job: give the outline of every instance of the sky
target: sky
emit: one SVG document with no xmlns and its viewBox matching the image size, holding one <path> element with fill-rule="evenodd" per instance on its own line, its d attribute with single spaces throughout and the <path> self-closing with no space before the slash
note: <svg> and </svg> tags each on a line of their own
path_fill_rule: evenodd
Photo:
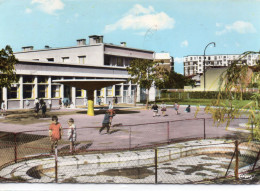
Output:
<svg viewBox="0 0 260 191">
<path fill-rule="evenodd" d="M 118 45 L 122 42 L 126 42 L 128 47 L 150 50 L 157 52 L 169 52 L 174 57 L 175 63 L 175 71 L 183 74 L 183 57 L 189 55 L 203 55 L 204 49 L 209 42 L 216 42 L 216 47 L 209 46 L 206 51 L 206 54 L 240 54 L 246 51 L 260 51 L 260 0 L 0 0 L 0 48 L 10 45 L 14 52 L 21 51 L 21 47 L 26 46 L 34 46 L 34 49 L 43 49 L 46 44 L 52 47 L 65 47 L 76 46 L 76 40 L 84 38 L 88 40 L 88 36 L 93 35 L 104 35 L 104 43 L 112 43 Z"/>
</svg>

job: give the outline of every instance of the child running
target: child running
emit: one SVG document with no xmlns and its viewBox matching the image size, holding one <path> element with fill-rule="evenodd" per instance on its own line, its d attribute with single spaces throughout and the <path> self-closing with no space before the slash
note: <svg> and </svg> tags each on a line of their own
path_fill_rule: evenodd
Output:
<svg viewBox="0 0 260 191">
<path fill-rule="evenodd" d="M 54 151 L 54 145 L 55 147 L 56 149 L 58 145 L 58 141 L 61 139 L 62 133 L 62 127 L 60 123 L 58 121 L 58 117 L 56 116 L 52 116 L 52 122 L 49 128 L 49 135 L 51 143 L 51 153 L 55 152 Z"/>
<path fill-rule="evenodd" d="M 75 148 L 76 134 L 76 127 L 74 123 L 74 119 L 70 118 L 68 121 L 69 128 L 68 129 L 68 138 L 70 142 L 70 153 L 71 153 L 75 152 Z"/>
<path fill-rule="evenodd" d="M 99 134 L 101 134 L 102 130 L 106 128 L 107 128 L 107 134 L 109 134 L 110 127 L 111 123 L 110 125 L 111 120 L 111 116 L 112 118 L 113 116 L 109 110 L 107 110 L 104 117 L 102 124 L 102 126 L 99 131 Z"/>
</svg>

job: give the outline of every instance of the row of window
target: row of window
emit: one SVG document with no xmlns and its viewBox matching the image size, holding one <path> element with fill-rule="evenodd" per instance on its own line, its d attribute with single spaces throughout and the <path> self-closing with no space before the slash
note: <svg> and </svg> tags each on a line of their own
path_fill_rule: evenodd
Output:
<svg viewBox="0 0 260 191">
<path fill-rule="evenodd" d="M 36 98 L 35 91 L 35 89 L 36 85 L 28 85 L 24 84 L 23 86 L 23 90 L 22 94 L 24 99 L 32 99 Z M 7 98 L 10 99 L 20 99 L 19 95 L 20 89 L 20 85 L 18 84 L 14 84 L 7 92 Z M 48 85 L 38 85 L 37 87 L 38 89 L 37 94 L 39 98 L 48 98 Z M 51 85 L 51 98 L 60 98 L 61 96 L 60 85 Z M 87 97 L 87 95 L 84 95 L 84 90 L 76 88 L 76 97 Z M 113 86 L 106 87 L 106 96 L 113 96 Z M 121 96 L 121 85 L 115 85 L 115 96 Z M 69 97 L 70 92 L 70 88 L 66 86 L 65 85 L 64 91 L 64 95 L 65 97 Z M 128 93 L 130 86 L 128 85 L 124 85 L 123 88 L 123 94 L 129 95 L 128 94 L 130 93 Z M 97 96 L 105 96 L 104 91 L 105 89 L 100 89 L 102 90 L 97 90 Z M 136 86 L 132 84 L 131 89 L 131 91 L 136 90 Z"/>
<path fill-rule="evenodd" d="M 78 63 L 81 64 L 86 64 L 86 56 L 78 56 Z M 61 62 L 65 63 L 69 63 L 70 61 L 70 57 L 61 57 Z M 53 58 L 47 58 L 45 59 L 49 62 L 53 62 L 56 60 Z M 39 59 L 32 59 L 35 61 L 39 61 Z"/>
</svg>

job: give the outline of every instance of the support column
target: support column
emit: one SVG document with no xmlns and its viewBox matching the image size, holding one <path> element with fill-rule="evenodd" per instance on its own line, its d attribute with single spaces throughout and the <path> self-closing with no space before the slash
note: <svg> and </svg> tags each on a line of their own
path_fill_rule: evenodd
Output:
<svg viewBox="0 0 260 191">
<path fill-rule="evenodd" d="M 94 105 L 97 104 L 97 90 L 94 90 Z"/>
<path fill-rule="evenodd" d="M 47 98 L 50 99 L 51 99 L 51 77 L 49 77 L 48 80 L 48 93 Z"/>
<path fill-rule="evenodd" d="M 137 100 L 135 101 L 140 102 L 141 98 L 141 89 L 139 85 L 138 84 L 136 88 L 137 94 Z"/>
<path fill-rule="evenodd" d="M 24 107 L 23 92 L 23 76 L 20 76 L 19 83 L 19 88 L 18 92 L 19 96 L 18 94 L 18 99 L 20 99 L 20 109 L 23 109 Z"/>
<path fill-rule="evenodd" d="M 70 101 L 72 101 L 74 106 L 77 106 L 75 105 L 76 103 L 76 88 L 74 87 L 72 87 L 72 93 L 71 91 L 72 100 Z"/>
<path fill-rule="evenodd" d="M 106 104 L 107 102 L 107 88 L 105 88 L 107 87 L 103 88 L 104 93 L 103 97 L 104 95 L 104 103 L 102 104 Z"/>
<path fill-rule="evenodd" d="M 60 86 L 60 96 L 62 99 L 63 101 L 64 97 L 64 85 L 62 83 Z M 63 78 L 62 76 L 61 80 L 65 79 Z"/>
<path fill-rule="evenodd" d="M 88 90 L 87 96 L 88 100 L 88 108 L 87 115 L 92 116 L 94 116 L 94 90 Z"/>
<path fill-rule="evenodd" d="M 3 92 L 3 100 L 5 103 L 5 108 L 8 109 L 8 105 L 7 102 L 8 104 L 7 99 L 7 88 L 5 87 L 4 86 L 2 90 Z"/>
<path fill-rule="evenodd" d="M 38 98 L 38 76 L 36 76 L 34 82 L 34 99 Z"/>
<path fill-rule="evenodd" d="M 123 96 L 124 98 L 123 93 L 124 83 L 121 83 L 120 91 L 121 99 L 121 103 L 123 103 Z"/>
</svg>

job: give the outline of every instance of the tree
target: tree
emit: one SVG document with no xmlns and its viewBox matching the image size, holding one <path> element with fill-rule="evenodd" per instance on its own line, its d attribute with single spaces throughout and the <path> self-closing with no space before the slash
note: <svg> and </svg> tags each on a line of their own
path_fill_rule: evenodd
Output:
<svg viewBox="0 0 260 191">
<path fill-rule="evenodd" d="M 260 111 L 259 113 L 260 105 L 260 62 L 259 57 L 260 52 L 254 52 L 250 51 L 242 54 L 239 59 L 232 63 L 228 68 L 226 72 L 222 74 L 220 82 L 219 87 L 218 99 L 213 102 L 211 106 L 206 107 L 205 111 L 212 114 L 215 123 L 219 124 L 226 123 L 226 129 L 232 120 L 241 116 L 242 115 L 242 111 L 240 107 L 234 104 L 234 100 L 242 100 L 243 95 L 245 91 L 244 90 L 252 84 L 259 89 L 257 92 L 253 93 L 250 103 L 241 108 L 249 111 L 245 113 L 248 117 L 248 124 L 251 124 L 252 127 L 254 127 L 252 133 L 252 139 L 260 140 Z M 258 55 L 258 58 L 254 66 L 249 66 L 242 60 L 249 55 L 254 55 L 254 54 Z"/>
<path fill-rule="evenodd" d="M 15 71 L 15 65 L 18 61 L 13 54 L 12 48 L 8 45 L 6 47 L 1 49 L 0 54 L 0 88 L 1 88 L 5 87 L 10 88 L 12 83 L 17 81 L 17 77 Z"/>
<path fill-rule="evenodd" d="M 135 59 L 130 62 L 130 66 L 126 68 L 128 72 L 131 77 L 128 79 L 133 83 L 138 84 L 141 88 L 145 88 L 147 90 L 146 97 L 146 108 L 148 108 L 149 96 L 149 90 L 152 86 L 154 81 L 158 81 L 158 79 L 156 79 L 157 74 L 156 71 L 156 62 L 155 64 L 152 60 L 136 59 Z M 136 104 L 136 96 L 137 98 L 136 90 L 135 92 L 135 106 Z"/>
<path fill-rule="evenodd" d="M 181 74 L 177 73 L 173 71 L 170 71 L 164 68 L 160 68 L 157 73 L 160 75 L 158 76 L 162 76 L 161 80 L 157 82 L 156 81 L 156 86 L 160 89 L 173 89 L 171 88 L 178 89 L 182 89 L 187 85 L 193 86 L 195 85 L 195 81 L 188 77 L 184 76 Z"/>
</svg>

